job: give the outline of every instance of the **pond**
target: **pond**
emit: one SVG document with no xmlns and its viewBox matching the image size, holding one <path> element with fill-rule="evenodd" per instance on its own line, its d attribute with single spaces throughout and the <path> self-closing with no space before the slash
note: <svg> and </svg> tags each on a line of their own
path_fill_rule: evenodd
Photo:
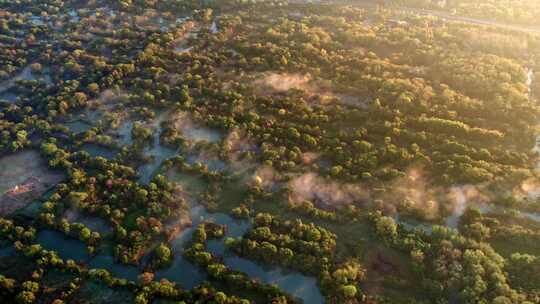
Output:
<svg viewBox="0 0 540 304">
<path fill-rule="evenodd" d="M 72 133 L 79 134 L 85 132 L 91 128 L 92 128 L 92 124 L 89 123 L 83 120 L 72 120 L 62 124 L 69 129 Z"/>
<path fill-rule="evenodd" d="M 217 131 L 213 130 L 203 127 L 193 126 L 182 128 L 183 134 L 188 140 L 199 142 L 197 141 L 204 141 L 214 143 L 221 141 L 222 135 Z"/>
<path fill-rule="evenodd" d="M 104 219 L 100 217 L 91 215 L 87 215 L 82 211 L 76 207 L 72 206 L 65 212 L 63 216 L 68 222 L 73 223 L 79 223 L 85 225 L 89 229 L 96 232 L 100 233 L 102 237 L 106 234 L 112 232 L 112 228 L 110 224 Z"/>
<path fill-rule="evenodd" d="M 159 132 L 154 132 L 153 143 L 149 146 L 145 147 L 144 154 L 150 157 L 151 161 L 141 166 L 137 169 L 139 176 L 139 182 L 147 185 L 161 166 L 162 162 L 176 155 L 178 151 L 161 145 L 159 142 Z"/>
<path fill-rule="evenodd" d="M 188 47 L 180 46 L 176 46 L 174 49 L 175 52 L 180 53 L 185 53 L 190 51 L 194 48 L 192 46 Z"/>
<path fill-rule="evenodd" d="M 17 100 L 18 99 L 18 95 L 10 92 L 5 92 L 1 94 L 0 95 L 0 101 L 8 102 L 9 103 L 15 103 Z"/>
<path fill-rule="evenodd" d="M 95 157 L 102 157 L 109 160 L 113 159 L 116 157 L 117 151 L 113 150 L 113 149 L 95 144 L 87 143 L 88 144 L 84 144 L 81 148 L 82 150 L 87 152 L 90 156 Z"/>
<path fill-rule="evenodd" d="M 38 218 L 41 211 L 42 201 L 38 200 L 36 200 L 29 204 L 25 207 L 18 210 L 17 209 L 17 214 L 19 214 L 33 218 Z"/>
<path fill-rule="evenodd" d="M 82 242 L 76 239 L 68 238 L 62 233 L 57 231 L 49 230 L 41 230 L 37 235 L 36 242 L 40 244 L 43 248 L 49 250 L 56 251 L 62 259 L 72 259 L 78 262 L 86 262 L 89 258 L 89 256 L 86 249 L 86 245 Z"/>
<path fill-rule="evenodd" d="M 397 214 L 392 215 L 392 217 L 397 224 L 401 224 L 405 229 L 409 230 L 413 230 L 417 229 L 422 231 L 427 234 L 431 234 L 433 229 L 433 225 L 424 223 L 411 219 L 401 217 L 400 214 L 396 213 Z"/>
<path fill-rule="evenodd" d="M 133 127 L 133 125 L 135 121 L 125 121 L 127 122 L 123 122 L 114 132 L 114 136 L 118 139 L 117 140 L 120 145 L 129 145 L 133 144 L 133 140 L 131 135 L 131 131 Z"/>
<path fill-rule="evenodd" d="M 139 176 L 139 182 L 143 184 L 148 184 L 161 166 L 164 161 L 176 155 L 178 150 L 167 147 L 160 144 L 160 124 L 167 119 L 169 112 L 164 111 L 149 123 L 145 123 L 144 121 L 126 120 L 122 122 L 118 128 L 111 133 L 115 137 L 118 144 L 121 145 L 132 145 L 134 142 L 131 134 L 133 127 L 136 122 L 140 123 L 144 126 L 153 130 L 153 136 L 150 143 L 143 148 L 143 153 L 149 160 L 149 161 L 140 165 L 136 170 Z"/>
<path fill-rule="evenodd" d="M 145 164 L 139 167 L 137 171 L 139 175 L 139 182 L 147 185 L 161 166 L 162 162 L 176 155 L 177 151 L 166 147 L 162 146 L 158 143 L 153 145 L 150 149 L 145 149 L 145 154 L 151 157 L 151 162 Z M 159 141 L 159 139 L 156 140 Z"/>
<path fill-rule="evenodd" d="M 105 269 L 114 276 L 116 277 L 133 281 L 137 281 L 138 275 L 140 274 L 140 270 L 135 266 L 116 263 L 111 255 L 98 255 L 93 257 L 88 264 L 89 268 L 101 269 Z"/>
<path fill-rule="evenodd" d="M 86 245 L 81 241 L 67 237 L 60 232 L 51 230 L 43 230 L 38 233 L 36 240 L 44 249 L 56 251 L 62 259 L 72 259 L 78 262 L 88 263 L 89 268 L 104 269 L 111 273 L 113 276 L 129 280 L 136 281 L 140 271 L 137 267 L 131 265 L 127 265 L 116 263 L 111 255 L 104 254 L 100 254 L 91 258 L 86 250 Z"/>
<path fill-rule="evenodd" d="M 14 247 L 12 246 L 6 246 L 8 247 L 4 247 L 0 248 L 0 257 L 11 257 L 16 255 L 16 251 Z"/>
<path fill-rule="evenodd" d="M 184 258 L 181 251 L 174 251 L 175 256 L 171 266 L 165 269 L 157 271 L 154 277 L 159 280 L 165 278 L 170 281 L 178 283 L 182 288 L 186 289 L 190 289 L 204 282 L 208 278 L 205 272 Z"/>
<path fill-rule="evenodd" d="M 226 265 L 233 270 L 244 272 L 251 278 L 256 278 L 265 283 L 270 284 L 274 284 L 284 291 L 300 299 L 305 303 L 313 304 L 324 303 L 324 299 L 318 288 L 316 279 L 313 277 L 307 277 L 299 273 L 286 271 L 280 268 L 275 267 L 271 268 L 264 267 L 258 264 L 246 259 L 234 256 L 225 256 L 224 260 Z"/>
<path fill-rule="evenodd" d="M 227 169 L 227 164 L 223 161 L 219 159 L 215 158 L 203 157 L 205 156 L 199 155 L 189 155 L 186 159 L 186 160 L 188 164 L 193 165 L 197 163 L 200 163 L 206 165 L 210 171 L 223 171 Z"/>
<path fill-rule="evenodd" d="M 27 65 L 21 72 L 15 76 L 0 83 L 0 93 L 4 93 L 9 90 L 15 85 L 17 81 L 33 81 L 37 80 L 42 82 L 48 85 L 52 83 L 51 75 L 50 77 L 49 73 L 49 69 L 45 68 L 39 72 L 33 72 L 31 66 Z M 8 100 L 13 100 L 14 94 L 10 93 L 12 95 L 7 95 L 2 98 Z"/>
<path fill-rule="evenodd" d="M 171 247 L 174 255 L 174 259 L 171 266 L 165 269 L 160 270 L 156 272 L 156 278 L 159 279 L 165 278 L 171 281 L 177 282 L 182 287 L 186 289 L 190 289 L 204 282 L 207 278 L 207 274 L 200 268 L 184 258 L 183 255 L 184 246 L 190 241 L 194 229 L 199 224 L 206 213 L 202 206 L 195 206 L 190 209 L 190 216 L 192 220 L 192 226 L 184 230 L 171 241 Z"/>
<path fill-rule="evenodd" d="M 217 26 L 217 24 L 215 20 L 214 19 L 210 27 L 210 32 L 213 34 L 215 34 L 219 32 L 219 30 Z"/>
<path fill-rule="evenodd" d="M 111 303 L 120 304 L 124 303 L 128 304 L 131 303 L 135 303 L 134 294 L 126 288 L 125 289 L 117 288 L 113 289 L 109 287 L 104 283 L 100 281 L 94 280 L 89 280 L 84 282 L 80 288 L 78 289 L 76 295 L 73 297 L 76 299 L 89 299 L 88 303 L 97 304 L 102 304 Z"/>
<path fill-rule="evenodd" d="M 223 136 L 220 132 L 214 129 L 211 129 L 197 123 L 192 119 L 191 114 L 184 112 L 180 112 L 173 114 L 171 118 L 174 122 L 174 127 L 181 132 L 186 139 L 191 142 L 201 142 L 216 143 L 221 141 Z"/>
<path fill-rule="evenodd" d="M 30 22 L 31 23 L 36 26 L 41 26 L 45 25 L 45 23 L 42 16 L 32 15 L 29 17 L 28 18 Z"/>
</svg>

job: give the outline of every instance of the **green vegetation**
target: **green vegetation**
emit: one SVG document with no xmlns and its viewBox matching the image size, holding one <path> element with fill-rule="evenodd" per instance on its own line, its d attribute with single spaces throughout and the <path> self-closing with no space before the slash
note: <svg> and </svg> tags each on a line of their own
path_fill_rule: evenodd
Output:
<svg viewBox="0 0 540 304">
<path fill-rule="evenodd" d="M 531 30 L 453 21 L 397 6 L 436 8 L 431 1 L 391 1 L 399 6 L 275 1 L 28 0 L 0 2 L 0 303 L 298 303 L 540 303 L 540 187 L 537 145 L 540 86 L 540 35 Z M 510 10 L 506 1 L 454 1 L 441 8 L 462 17 L 487 18 L 511 24 L 534 25 L 540 15 L 536 1 L 516 1 Z"/>
</svg>

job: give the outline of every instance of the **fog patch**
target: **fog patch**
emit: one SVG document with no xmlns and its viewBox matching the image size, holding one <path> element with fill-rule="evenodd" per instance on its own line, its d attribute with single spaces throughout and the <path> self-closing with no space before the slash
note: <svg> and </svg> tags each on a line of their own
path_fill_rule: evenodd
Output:
<svg viewBox="0 0 540 304">
<path fill-rule="evenodd" d="M 306 152 L 302 154 L 301 159 L 302 157 L 302 162 L 306 165 L 310 165 L 315 163 L 318 159 L 319 161 L 320 155 L 317 153 L 310 152 Z"/>
<path fill-rule="evenodd" d="M 110 232 L 112 229 L 110 225 L 103 219 L 99 217 L 95 216 L 90 216 L 86 215 L 76 206 L 71 206 L 64 214 L 64 218 L 70 223 L 80 223 L 92 231 L 100 232 L 98 233 L 103 234 Z"/>
<path fill-rule="evenodd" d="M 519 186 L 515 188 L 513 192 L 515 197 L 523 197 L 529 200 L 536 200 L 540 198 L 540 181 L 536 178 L 529 178 L 522 182 Z"/>
<path fill-rule="evenodd" d="M 262 75 L 252 83 L 264 94 L 275 93 L 282 93 L 291 90 L 298 90 L 303 91 L 306 95 L 308 104 L 316 104 L 324 106 L 339 104 L 356 107 L 367 108 L 369 102 L 360 98 L 360 97 L 349 94 L 334 92 L 332 82 L 327 80 L 320 79 L 314 80 L 310 74 L 272 73 L 267 73 Z"/>
<path fill-rule="evenodd" d="M 183 19 L 175 18 L 169 13 L 161 13 L 153 9 L 146 9 L 143 15 L 139 15 L 133 16 L 132 20 L 136 27 L 146 30 L 166 32 L 172 27 L 181 22 Z"/>
<path fill-rule="evenodd" d="M 255 81 L 254 84 L 260 86 L 268 88 L 278 92 L 284 92 L 292 89 L 309 91 L 313 91 L 315 89 L 308 84 L 311 80 L 311 76 L 308 74 L 303 75 L 299 74 L 284 74 L 270 73 L 262 78 Z"/>
<path fill-rule="evenodd" d="M 108 89 L 100 93 L 99 97 L 90 101 L 89 104 L 92 105 L 97 105 L 106 107 L 108 109 L 113 106 L 124 101 L 128 98 L 128 96 L 124 91 L 120 90 L 118 90 Z"/>
<path fill-rule="evenodd" d="M 190 114 L 186 112 L 180 112 L 175 114 L 173 120 L 174 124 L 174 128 L 181 131 L 183 136 L 192 143 L 197 142 L 204 142 L 215 143 L 221 141 L 222 135 L 218 131 L 207 128 L 198 124 L 194 122 Z"/>
<path fill-rule="evenodd" d="M 440 206 L 438 194 L 436 190 L 432 188 L 421 170 L 416 168 L 407 170 L 405 177 L 396 179 L 390 186 L 391 191 L 388 195 L 387 199 L 394 202 L 395 206 L 398 210 L 412 211 L 416 213 L 426 220 L 434 220 L 440 217 Z"/>
<path fill-rule="evenodd" d="M 290 191 L 289 200 L 290 202 L 298 204 L 306 201 L 310 201 L 319 208 L 332 210 L 337 208 L 340 206 L 365 201 L 369 196 L 368 192 L 363 190 L 360 186 L 352 184 L 343 184 L 323 178 L 314 173 L 307 173 L 293 179 L 287 184 Z"/>
<path fill-rule="evenodd" d="M 196 165 L 197 163 L 205 165 L 210 171 L 223 171 L 227 169 L 227 165 L 224 161 L 220 160 L 216 152 L 212 151 L 208 149 L 198 149 L 198 153 L 187 156 L 186 161 L 191 165 Z"/>
<path fill-rule="evenodd" d="M 477 206 L 482 204 L 486 204 L 490 199 L 482 193 L 476 186 L 470 185 L 465 185 L 463 186 L 456 186 L 452 187 L 448 190 L 447 197 L 450 204 L 446 204 L 447 208 L 451 210 L 451 215 L 447 217 L 445 222 L 447 227 L 457 228 L 460 218 L 468 207 L 473 206 Z"/>
<path fill-rule="evenodd" d="M 257 153 L 261 150 L 254 142 L 243 130 L 235 129 L 230 131 L 223 143 L 223 150 L 233 170 L 239 172 L 244 172 L 247 170 L 253 169 L 257 166 L 251 156 L 251 154 Z"/>
<path fill-rule="evenodd" d="M 257 168 L 250 181 L 250 185 L 262 188 L 266 191 L 277 191 L 281 185 L 279 173 L 276 172 L 272 167 L 268 166 L 262 166 Z"/>
<path fill-rule="evenodd" d="M 419 168 L 410 168 L 402 178 L 398 178 L 387 187 L 388 191 L 382 197 L 383 206 L 378 206 L 390 212 L 396 212 L 408 214 L 423 220 L 432 221 L 439 221 L 446 216 L 446 224 L 451 227 L 456 227 L 460 217 L 468 206 L 486 204 L 490 199 L 484 194 L 478 186 L 468 185 L 458 185 L 447 188 L 433 186 L 426 174 Z"/>
</svg>

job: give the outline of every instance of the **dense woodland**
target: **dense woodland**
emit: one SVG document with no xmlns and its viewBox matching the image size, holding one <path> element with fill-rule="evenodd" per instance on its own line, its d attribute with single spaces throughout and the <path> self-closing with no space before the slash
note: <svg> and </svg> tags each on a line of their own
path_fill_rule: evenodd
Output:
<svg viewBox="0 0 540 304">
<path fill-rule="evenodd" d="M 235 268 L 231 257 L 313 278 L 325 303 L 540 303 L 540 185 L 536 147 L 540 114 L 536 96 L 540 96 L 540 35 L 530 32 L 456 22 L 420 15 L 383 5 L 364 7 L 346 4 L 273 1 L 92 0 L 0 0 L 0 191 L 0 204 L 19 204 L 14 212 L 0 208 L 0 303 L 301 303 L 302 296 Z M 446 8 L 462 15 L 531 25 L 538 19 L 538 6 L 533 0 L 520 2 L 510 12 L 501 1 L 451 1 Z M 31 150 L 42 158 L 44 169 L 63 177 L 61 182 L 50 185 L 27 169 L 28 181 L 10 173 L 8 161 Z M 188 277 L 187 263 L 205 278 L 192 289 L 159 274 L 169 271 Z M 54 234 L 69 244 L 64 252 L 48 247 L 45 235 Z M 431 7 L 430 2 L 402 1 L 404 5 Z M 96 267 L 95 260 L 107 256 L 114 262 Z M 72 255 L 79 245 L 83 259 Z"/>
</svg>

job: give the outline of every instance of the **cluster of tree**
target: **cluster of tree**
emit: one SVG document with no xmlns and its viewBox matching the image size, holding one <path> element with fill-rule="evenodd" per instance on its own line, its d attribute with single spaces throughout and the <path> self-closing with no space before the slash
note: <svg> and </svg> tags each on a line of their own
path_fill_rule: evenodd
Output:
<svg viewBox="0 0 540 304">
<path fill-rule="evenodd" d="M 538 231 L 540 224 L 536 221 L 521 217 L 511 210 L 495 210 L 487 214 L 483 213 L 477 208 L 467 208 L 460 219 L 459 228 L 461 234 L 469 238 L 479 241 L 488 242 L 496 249 L 502 253 L 507 258 L 511 258 L 511 253 L 533 253 L 539 250 L 540 233 Z M 510 253 L 508 248 L 513 248 Z"/>
<path fill-rule="evenodd" d="M 337 303 L 344 301 L 363 301 L 367 298 L 359 289 L 359 282 L 365 279 L 366 271 L 362 265 L 354 258 L 337 264 L 337 260 L 334 256 L 335 252 L 336 236 L 324 228 L 310 224 L 304 224 L 299 220 L 285 221 L 265 213 L 258 213 L 254 219 L 254 227 L 243 237 L 236 239 L 227 239 L 226 244 L 242 256 L 244 256 L 271 264 L 275 264 L 298 270 L 307 274 L 316 275 L 323 292 L 329 301 Z"/>
<path fill-rule="evenodd" d="M 54 214 L 50 213 L 41 213 L 40 218 L 47 227 L 56 229 L 62 231 L 66 235 L 72 237 L 81 241 L 87 244 L 87 249 L 90 254 L 95 253 L 96 247 L 100 245 L 101 239 L 101 234 L 96 231 L 92 231 L 82 223 L 69 223 L 66 219 L 62 219 L 57 223 L 54 218 Z"/>
<path fill-rule="evenodd" d="M 15 299 L 16 303 L 25 304 L 30 304 L 36 302 L 36 294 L 39 290 L 39 284 L 35 282 L 31 281 L 26 281 L 18 284 L 16 280 L 0 275 L 0 286 L 2 286 L 3 294 L 4 297 L 7 298 Z"/>
<path fill-rule="evenodd" d="M 356 206 L 352 204 L 345 205 L 340 208 L 336 210 L 330 211 L 321 209 L 316 207 L 313 202 L 305 200 L 299 203 L 287 201 L 287 206 L 290 210 L 308 217 L 314 219 L 340 223 L 344 224 L 349 223 L 356 221 L 358 217 L 360 217 L 362 213 L 361 209 Z"/>
<path fill-rule="evenodd" d="M 41 219 L 65 231 L 71 231 L 71 225 L 62 220 L 64 212 L 71 208 L 78 209 L 87 214 L 106 218 L 113 226 L 116 243 L 115 252 L 118 259 L 125 263 L 136 263 L 151 241 L 166 233 L 162 223 L 167 219 L 176 218 L 187 211 L 187 204 L 180 198 L 175 195 L 175 187 L 162 176 L 157 176 L 148 186 L 143 186 L 134 181 L 134 173 L 132 169 L 118 164 L 109 162 L 102 158 L 92 158 L 83 152 L 79 152 L 71 154 L 58 147 L 52 142 L 42 144 L 43 153 L 50 158 L 50 163 L 62 165 L 68 172 L 70 178 L 68 182 L 60 186 L 54 194 L 45 202 Z M 100 237 L 91 233 L 87 239 L 85 235 L 88 229 L 83 228 L 78 231 L 80 239 L 90 242 Z"/>
<path fill-rule="evenodd" d="M 510 285 L 511 283 L 505 270 L 505 259 L 495 252 L 489 244 L 463 236 L 453 229 L 435 225 L 429 237 L 422 232 L 411 232 L 404 229 L 391 218 L 375 213 L 372 216 L 376 234 L 390 246 L 403 251 L 409 254 L 425 296 L 434 301 L 455 297 L 464 303 L 533 303 L 530 295 L 522 293 Z"/>
<path fill-rule="evenodd" d="M 261 260 L 267 263 L 275 263 L 298 269 L 306 273 L 317 274 L 330 268 L 336 244 L 336 236 L 324 228 L 315 226 L 314 224 L 304 224 L 301 220 L 289 221 L 284 221 L 276 217 L 269 214 L 260 213 L 255 216 L 253 229 L 244 237 L 236 241 L 233 247 L 239 254 Z"/>
<path fill-rule="evenodd" d="M 513 286 L 524 289 L 533 294 L 535 294 L 535 298 L 530 298 L 532 303 L 540 301 L 540 282 L 538 276 L 536 275 L 540 269 L 540 258 L 536 256 L 526 254 L 514 253 L 510 258 L 506 265 L 505 269 L 508 273 L 509 279 Z"/>
<path fill-rule="evenodd" d="M 245 205 L 243 204 L 239 206 L 232 209 L 231 212 L 234 217 L 240 219 L 248 219 L 251 213 L 250 209 Z"/>
<path fill-rule="evenodd" d="M 238 290 L 239 289 L 247 293 L 252 293 L 260 295 L 268 302 L 273 303 L 296 303 L 296 300 L 284 293 L 274 285 L 269 285 L 263 284 L 255 280 L 250 279 L 246 274 L 232 270 L 222 263 L 218 257 L 213 256 L 210 252 L 206 251 L 206 240 L 212 238 L 218 238 L 224 235 L 223 226 L 208 222 L 205 222 L 198 226 L 193 233 L 191 246 L 184 251 L 186 257 L 204 269 L 210 275 L 211 279 Z"/>
<path fill-rule="evenodd" d="M 408 31 L 387 26 L 364 28 L 364 15 L 352 16 L 353 8 L 331 11 L 325 16 L 314 15 L 299 22 L 290 18 L 281 24 L 273 23 L 269 17 L 265 24 L 260 19 L 255 30 L 251 25 L 247 27 L 237 19 L 221 20 L 222 26 L 235 32 L 235 40 L 227 39 L 226 35 L 216 35 L 209 46 L 201 42 L 196 54 L 192 52 L 177 59 L 168 49 L 154 48 L 154 54 L 171 64 L 162 67 L 171 72 L 183 69 L 186 83 L 182 89 L 204 106 L 193 110 L 211 125 L 221 128 L 240 127 L 262 146 L 261 161 L 277 169 L 290 171 L 303 167 L 302 153 L 309 151 L 322 152 L 332 163 L 331 170 L 321 169 L 337 178 L 362 181 L 374 178 L 385 180 L 396 177 L 413 163 L 422 163 L 443 183 L 480 182 L 493 178 L 510 178 L 514 170 L 530 167 L 536 157 L 528 152 L 534 144 L 533 126 L 538 116 L 538 110 L 526 97 L 524 72 L 514 55 L 489 54 L 475 59 L 485 68 L 475 69 L 469 51 L 455 47 L 463 33 L 457 33 L 453 26 L 451 37 L 437 26 L 435 39 L 427 37 L 423 20 L 412 20 Z M 310 104 L 313 93 L 306 89 L 277 94 L 252 97 L 256 87 L 243 83 L 243 79 L 217 78 L 216 64 L 250 73 L 282 67 L 282 72 L 309 73 L 317 80 L 311 87 L 330 80 L 338 93 L 344 92 L 373 102 L 358 102 L 354 105 L 320 107 Z M 360 60 L 334 54 L 354 53 L 342 45 L 366 48 L 372 51 Z M 314 59 L 305 55 L 307 51 L 290 41 L 306 39 L 319 51 Z M 244 59 L 255 56 L 268 64 L 255 67 Z M 313 37 L 300 37 L 300 27 L 303 32 L 314 27 Z M 489 88 L 482 97 L 476 93 L 479 86 Z M 390 48 L 395 50 L 391 58 L 380 55 Z M 348 17 L 347 24 L 333 14 L 339 13 Z M 222 82 L 230 84 L 227 92 L 222 89 Z M 359 66 L 361 70 L 345 69 L 351 65 Z M 457 75 L 465 75 L 472 79 L 463 81 Z M 269 30 L 275 35 L 267 43 Z M 244 22 L 249 25 L 249 17 L 242 15 Z M 275 57 L 287 59 L 286 65 Z M 493 109 L 493 100 L 501 104 Z M 452 46 L 452 54 L 445 50 Z M 282 12 L 271 12 L 279 17 Z M 513 170 L 502 170 L 511 165 Z M 404 56 L 405 51 L 415 54 Z M 247 107 L 251 111 L 238 111 Z M 235 49 L 235 54 L 226 49 Z M 390 166 L 393 170 L 382 170 Z"/>
<path fill-rule="evenodd" d="M 71 260 L 63 261 L 55 252 L 43 249 L 40 245 L 34 244 L 18 230 L 31 231 L 33 229 L 14 225 L 13 221 L 5 219 L 0 219 L 0 240 L 8 238 L 25 258 L 32 261 L 37 265 L 37 269 L 30 274 L 19 273 L 20 277 L 28 276 L 30 279 L 19 281 L 0 274 L 0 294 L 3 300 L 24 304 L 36 303 L 49 292 L 46 283 L 42 281 L 47 271 L 57 270 L 75 275 L 75 277 L 66 287 L 51 303 L 59 304 L 69 301 L 84 282 L 93 281 L 103 282 L 111 289 L 126 289 L 131 292 L 135 303 L 149 303 L 154 299 L 165 299 L 189 303 L 193 303 L 202 300 L 225 304 L 242 304 L 249 303 L 249 301 L 216 290 L 210 285 L 205 283 L 190 290 L 181 290 L 175 284 L 165 280 L 155 281 L 152 273 L 144 272 L 139 277 L 139 283 L 113 277 L 106 269 L 89 269 Z M 208 224 L 209 229 L 208 233 L 215 231 L 218 227 L 214 225 Z M 271 291 L 271 287 L 257 287 L 261 290 Z"/>
<path fill-rule="evenodd" d="M 1 133 L 0 146 L 0 153 L 4 154 L 8 152 L 12 153 L 22 149 L 29 146 L 30 142 L 28 139 L 28 130 L 27 132 L 28 125 L 24 123 L 19 123 L 15 121 L 7 119 L 4 120 L 6 113 L 0 112 L 0 129 Z"/>
</svg>

